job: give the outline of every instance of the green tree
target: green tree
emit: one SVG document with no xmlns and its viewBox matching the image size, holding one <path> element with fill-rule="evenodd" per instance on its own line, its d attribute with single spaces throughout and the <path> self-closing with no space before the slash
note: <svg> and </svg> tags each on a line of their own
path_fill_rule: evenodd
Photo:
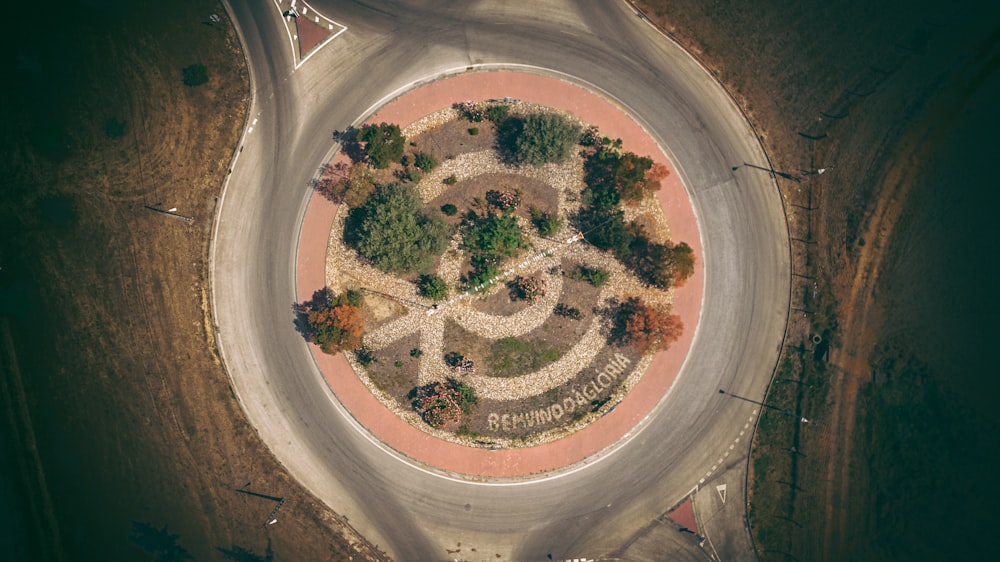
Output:
<svg viewBox="0 0 1000 562">
<path fill-rule="evenodd" d="M 334 354 L 341 351 L 355 349 L 361 346 L 364 326 L 360 308 L 347 302 L 347 298 L 338 298 L 328 306 L 312 310 L 307 314 L 308 322 L 312 332 L 312 340 L 326 353 Z"/>
<path fill-rule="evenodd" d="M 686 242 L 681 242 L 671 247 L 673 267 L 673 274 L 672 285 L 676 287 L 682 286 L 686 281 L 694 272 L 694 266 L 696 259 L 692 249 Z"/>
<path fill-rule="evenodd" d="M 504 214 L 506 215 L 490 215 L 475 222 L 470 228 L 464 239 L 465 246 L 486 259 L 493 258 L 497 260 L 515 255 L 519 249 L 528 247 L 529 243 L 514 215 Z"/>
<path fill-rule="evenodd" d="M 414 165 L 425 172 L 430 172 L 438 165 L 438 161 L 432 153 L 422 152 L 416 154 L 414 158 Z"/>
<path fill-rule="evenodd" d="M 617 257 L 627 256 L 635 236 L 624 220 L 624 213 L 621 209 L 614 207 L 590 207 L 582 209 L 579 215 L 580 226 L 588 242 L 600 249 L 613 252 Z"/>
<path fill-rule="evenodd" d="M 398 125 L 385 123 L 374 125 L 366 125 L 357 131 L 356 140 L 365 143 L 364 151 L 370 164 L 377 169 L 386 169 L 391 163 L 400 161 L 403 155 L 405 140 Z"/>
<path fill-rule="evenodd" d="M 424 274 L 419 277 L 418 284 L 419 291 L 422 295 L 435 301 L 445 300 L 448 294 L 448 288 L 446 282 L 440 276 Z"/>
<path fill-rule="evenodd" d="M 553 236 L 558 232 L 562 225 L 562 220 L 557 216 L 552 213 L 541 211 L 533 207 L 529 210 L 533 225 L 538 229 L 540 236 Z"/>
<path fill-rule="evenodd" d="M 573 147 L 579 139 L 581 130 L 579 126 L 558 114 L 552 113 L 538 113 L 529 115 L 524 118 L 519 133 L 513 143 L 513 155 L 516 162 L 538 166 L 548 163 L 556 163 L 564 161 L 570 154 Z"/>
<path fill-rule="evenodd" d="M 439 217 L 432 217 L 422 211 L 423 203 L 418 194 L 412 187 L 394 184 L 377 188 L 362 207 L 352 210 L 350 219 L 345 227 L 345 240 L 376 267 L 384 272 L 403 273 L 426 270 L 436 255 L 440 255 L 446 247 L 451 233 L 451 227 Z"/>
</svg>

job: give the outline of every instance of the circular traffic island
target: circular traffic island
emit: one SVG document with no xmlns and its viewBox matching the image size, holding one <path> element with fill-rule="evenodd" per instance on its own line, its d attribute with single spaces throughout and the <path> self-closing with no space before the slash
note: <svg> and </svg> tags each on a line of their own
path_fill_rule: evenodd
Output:
<svg viewBox="0 0 1000 562">
<path fill-rule="evenodd" d="M 328 228 L 321 289 L 304 290 L 309 250 L 300 251 L 300 296 L 298 322 L 332 390 L 356 419 L 383 442 L 404 455 L 447 472 L 496 477 L 529 475 L 577 463 L 617 442 L 670 389 L 691 340 L 682 320 L 696 321 L 700 288 L 675 312 L 677 289 L 700 271 L 693 248 L 672 233 L 668 202 L 680 201 L 684 236 L 698 233 L 683 189 L 660 151 L 650 155 L 630 151 L 631 146 L 656 147 L 644 134 L 642 143 L 630 142 L 641 129 L 609 103 L 563 81 L 518 74 L 519 81 L 544 85 L 550 97 L 559 87 L 588 100 L 571 111 L 539 99 L 485 96 L 442 104 L 429 90 L 453 95 L 466 76 L 433 83 L 398 98 L 359 128 L 337 133 L 342 148 L 319 179 L 302 238 L 315 222 Z M 500 73 L 483 74 L 516 91 L 517 82 Z M 605 134 L 608 113 L 629 124 Z M 438 104 L 416 116 L 422 96 Z M 602 117 L 599 123 L 583 119 L 590 113 Z M 641 386 L 641 398 L 628 399 Z"/>
</svg>

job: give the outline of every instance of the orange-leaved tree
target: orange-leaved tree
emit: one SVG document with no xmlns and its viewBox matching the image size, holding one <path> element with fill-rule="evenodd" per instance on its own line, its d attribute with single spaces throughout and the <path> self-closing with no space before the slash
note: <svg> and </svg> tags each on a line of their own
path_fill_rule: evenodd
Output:
<svg viewBox="0 0 1000 562">
<path fill-rule="evenodd" d="M 679 338 L 683 331 L 683 323 L 679 316 L 670 314 L 666 311 L 658 309 L 646 303 L 638 297 L 630 297 L 620 305 L 615 315 L 615 325 L 612 330 L 612 340 L 621 345 L 631 345 L 640 355 L 650 352 L 663 350 Z"/>
<path fill-rule="evenodd" d="M 364 327 L 363 320 L 360 308 L 361 302 L 360 294 L 352 291 L 348 291 L 326 302 L 312 302 L 307 313 L 307 319 L 313 341 L 326 353 L 334 354 L 341 351 L 355 349 L 361 346 Z"/>
</svg>

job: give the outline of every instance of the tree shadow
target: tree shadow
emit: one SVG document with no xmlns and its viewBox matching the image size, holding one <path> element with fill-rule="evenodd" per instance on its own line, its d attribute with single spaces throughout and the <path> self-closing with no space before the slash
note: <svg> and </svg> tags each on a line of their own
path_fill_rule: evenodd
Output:
<svg viewBox="0 0 1000 562">
<path fill-rule="evenodd" d="M 325 287 L 314 292 L 311 299 L 300 303 L 292 303 L 292 310 L 294 315 L 293 322 L 294 327 L 307 342 L 314 342 L 314 332 L 308 321 L 308 317 L 310 312 L 328 307 L 333 300 L 334 296 L 332 292 L 329 288 Z"/>
<path fill-rule="evenodd" d="M 153 555 L 156 562 L 180 562 L 184 560 L 192 560 L 193 556 L 185 549 L 177 544 L 179 535 L 169 533 L 166 524 L 160 530 L 145 522 L 132 521 L 129 541 L 138 546 L 147 553 Z"/>
<path fill-rule="evenodd" d="M 221 547 L 216 547 L 226 560 L 230 560 L 236 562 L 273 562 L 274 558 L 271 542 L 269 538 L 264 555 L 260 555 L 253 551 L 234 544 L 228 549 Z"/>
</svg>

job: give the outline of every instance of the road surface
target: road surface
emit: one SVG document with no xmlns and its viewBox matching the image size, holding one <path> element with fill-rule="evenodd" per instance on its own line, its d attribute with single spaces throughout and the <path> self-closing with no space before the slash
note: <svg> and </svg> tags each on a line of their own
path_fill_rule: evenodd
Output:
<svg viewBox="0 0 1000 562">
<path fill-rule="evenodd" d="M 714 490 L 719 478 L 739 479 L 744 468 L 754 405 L 718 394 L 719 387 L 743 396 L 762 397 L 781 345 L 788 308 L 790 270 L 788 241 L 780 197 L 769 174 L 731 171 L 735 164 L 766 161 L 755 137 L 726 95 L 690 57 L 661 37 L 623 3 L 371 2 L 318 2 L 312 6 L 348 29 L 297 68 L 276 4 L 265 2 L 231 5 L 252 72 L 251 117 L 220 206 L 212 252 L 213 309 L 222 354 L 242 406 L 265 442 L 299 482 L 398 560 L 491 559 L 539 560 L 607 557 L 635 541 L 650 523 L 698 487 Z M 521 65 L 558 72 L 596 86 L 628 108 L 667 149 L 690 195 L 700 224 L 706 274 L 702 314 L 689 357 L 674 387 L 628 444 L 586 467 L 550 478 L 513 482 L 477 482 L 448 478 L 409 463 L 383 448 L 350 418 L 324 383 L 292 321 L 298 235 L 317 168 L 332 156 L 331 132 L 365 119 L 381 101 L 406 87 L 450 71 L 495 65 Z M 743 496 L 733 493 L 711 527 L 723 529 L 703 550 L 728 560 L 754 558 L 747 534 L 741 531 Z M 676 556 L 699 556 L 697 546 L 688 547 Z"/>
</svg>

